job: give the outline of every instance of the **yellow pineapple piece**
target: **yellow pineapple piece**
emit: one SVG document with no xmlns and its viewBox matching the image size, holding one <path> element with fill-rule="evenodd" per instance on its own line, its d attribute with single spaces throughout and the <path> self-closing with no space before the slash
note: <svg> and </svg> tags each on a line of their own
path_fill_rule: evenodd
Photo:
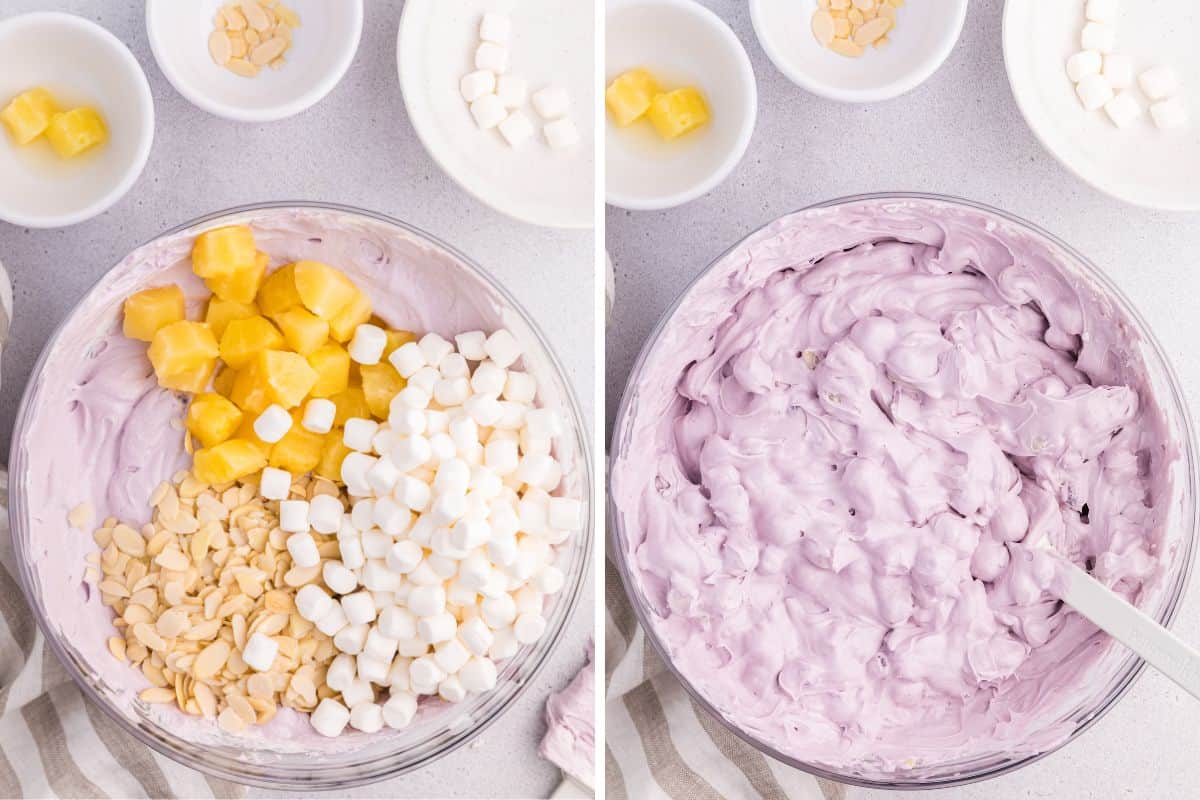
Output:
<svg viewBox="0 0 1200 800">
<path fill-rule="evenodd" d="M 13 98 L 9 104 L 0 112 L 0 119 L 8 129 L 13 141 L 18 145 L 26 145 L 44 133 L 57 110 L 56 103 L 48 90 L 38 87 L 29 90 Z"/>
<path fill-rule="evenodd" d="M 710 118 L 708 105 L 700 91 L 694 87 L 685 87 L 671 92 L 659 94 L 653 98 L 648 114 L 657 131 L 664 139 L 673 140 L 706 124 Z"/>
<path fill-rule="evenodd" d="M 198 276 L 205 279 L 230 276 L 238 272 L 251 269 L 255 266 L 258 256 L 252 230 L 247 225 L 233 225 L 207 231 L 197 236 L 192 249 L 193 272 Z"/>
<path fill-rule="evenodd" d="M 605 95 L 607 105 L 618 127 L 626 127 L 646 114 L 654 97 L 662 91 L 657 81 L 647 69 L 638 68 L 626 72 L 618 77 L 607 87 Z"/>
<path fill-rule="evenodd" d="M 156 333 L 165 326 L 186 319 L 186 310 L 184 296 L 181 288 L 175 285 L 144 290 L 128 297 L 124 304 L 123 332 L 126 337 L 148 342 L 152 341 Z"/>
<path fill-rule="evenodd" d="M 269 350 L 258 354 L 258 368 L 265 382 L 267 395 L 270 402 L 277 403 L 285 408 L 293 408 L 301 404 L 310 392 L 318 377 L 317 373 L 308 363 L 304 356 L 289 352 Z"/>
<path fill-rule="evenodd" d="M 361 387 L 350 387 L 340 393 L 330 398 L 334 402 L 336 410 L 335 417 L 335 425 L 343 426 L 349 418 L 370 418 L 370 409 L 367 404 L 364 392 Z"/>
<path fill-rule="evenodd" d="M 253 303 L 264 279 L 269 261 L 269 255 L 259 252 L 252 267 L 225 275 L 216 276 L 205 280 L 206 286 L 219 298 L 244 304 Z"/>
<path fill-rule="evenodd" d="M 229 399 L 249 415 L 258 416 L 271 402 L 268 398 L 265 379 L 261 373 L 258 359 L 254 359 L 244 368 L 236 372 Z"/>
<path fill-rule="evenodd" d="M 329 337 L 330 324 L 302 307 L 294 307 L 280 313 L 273 318 L 283 335 L 288 346 L 302 355 L 308 356 L 314 353 L 326 343 Z"/>
<path fill-rule="evenodd" d="M 208 376 L 212 374 L 218 354 L 217 342 L 207 324 L 182 320 L 165 326 L 158 330 L 153 337 L 148 354 L 160 384 L 166 386 L 162 381 L 162 377 L 188 373 L 203 367 L 209 367 Z"/>
<path fill-rule="evenodd" d="M 302 305 L 300 296 L 296 288 L 294 276 L 295 272 L 295 264 L 287 264 L 268 275 L 259 291 L 258 298 L 258 305 L 265 315 L 273 317 L 291 308 Z"/>
<path fill-rule="evenodd" d="M 255 444 L 241 439 L 231 439 L 213 447 L 199 450 L 193 455 L 193 473 L 198 480 L 209 485 L 219 485 L 252 475 L 267 466 L 267 460 Z"/>
<path fill-rule="evenodd" d="M 253 303 L 244 303 L 213 297 L 209 302 L 205 316 L 205 320 L 213 331 L 214 335 L 220 340 L 229 322 L 259 316 L 259 308 Z"/>
<path fill-rule="evenodd" d="M 252 414 L 244 414 L 242 421 L 234 435 L 234 438 L 248 442 L 256 447 L 260 452 L 264 459 L 269 459 L 270 453 L 273 445 L 265 442 L 260 439 L 255 431 L 253 426 L 257 416 Z"/>
<path fill-rule="evenodd" d="M 354 294 L 349 302 L 329 320 L 330 334 L 337 342 L 347 342 L 352 338 L 356 328 L 367 321 L 372 316 L 372 305 L 369 296 L 355 288 Z"/>
<path fill-rule="evenodd" d="M 286 470 L 295 476 L 311 471 L 318 466 L 322 458 L 325 442 L 325 436 L 304 429 L 297 420 L 287 434 L 271 448 L 269 462 L 271 466 Z"/>
<path fill-rule="evenodd" d="M 237 372 L 226 365 L 219 370 L 213 379 L 213 391 L 223 397 L 228 398 L 231 396 L 234 384 L 237 376 Z"/>
<path fill-rule="evenodd" d="M 389 416 L 390 404 L 395 395 L 406 387 L 406 382 L 390 363 L 382 362 L 375 365 L 360 365 L 364 398 L 371 413 L 376 419 L 386 420 Z"/>
<path fill-rule="evenodd" d="M 351 362 L 348 352 L 337 343 L 328 342 L 307 356 L 309 363 L 318 374 L 318 379 L 310 391 L 312 396 L 318 398 L 328 398 L 343 392 L 348 388 Z"/>
<path fill-rule="evenodd" d="M 196 367 L 182 370 L 178 372 L 157 376 L 158 383 L 161 387 L 194 394 L 202 392 L 208 388 L 210 380 L 217 366 L 217 361 L 215 358 Z"/>
<path fill-rule="evenodd" d="M 270 321 L 263 317 L 259 316 L 245 319 L 233 320 L 228 323 L 220 341 L 220 356 L 225 363 L 235 369 L 241 369 L 262 351 L 279 349 L 285 346 L 284 337 Z"/>
<path fill-rule="evenodd" d="M 358 291 L 352 282 L 342 273 L 329 265 L 313 261 L 299 261 L 294 264 L 294 280 L 296 289 L 304 306 L 317 316 L 332 322 L 338 314 L 354 300 Z"/>
<path fill-rule="evenodd" d="M 344 459 L 351 451 L 344 443 L 343 439 L 344 431 L 340 428 L 334 428 L 324 436 L 321 457 L 318 464 L 313 470 L 314 474 L 335 482 L 341 481 L 341 466 Z"/>
<path fill-rule="evenodd" d="M 96 109 L 89 107 L 80 107 L 69 111 L 55 114 L 46 129 L 45 134 L 58 155 L 63 158 L 72 158 L 93 147 L 104 143 L 108 138 L 108 131 L 103 118 Z"/>
<path fill-rule="evenodd" d="M 244 415 L 231 401 L 217 393 L 203 393 L 195 397 L 189 406 L 185 419 L 185 426 L 192 435 L 201 442 L 203 447 L 210 448 L 230 438 L 238 428 Z"/>
</svg>

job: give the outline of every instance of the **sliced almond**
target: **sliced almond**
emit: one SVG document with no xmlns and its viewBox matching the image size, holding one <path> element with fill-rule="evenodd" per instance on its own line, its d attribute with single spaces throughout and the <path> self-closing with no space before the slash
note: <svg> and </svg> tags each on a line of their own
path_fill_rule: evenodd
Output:
<svg viewBox="0 0 1200 800">
<path fill-rule="evenodd" d="M 883 17 L 878 17 L 862 24 L 853 34 L 853 42 L 861 47 L 867 46 L 886 34 L 893 24 L 890 19 Z"/>
<path fill-rule="evenodd" d="M 224 67 L 228 62 L 232 56 L 232 47 L 229 36 L 222 30 L 214 30 L 210 35 L 208 43 L 208 47 L 211 58 L 219 66 Z"/>
<path fill-rule="evenodd" d="M 139 698 L 145 702 L 150 703 L 170 703 L 175 702 L 176 698 L 174 690 L 169 688 L 159 687 L 149 687 L 139 692 Z"/>
<path fill-rule="evenodd" d="M 186 571 L 190 564 L 188 557 L 180 550 L 172 548 L 165 549 L 155 557 L 154 562 L 168 570 L 181 572 Z"/>
<path fill-rule="evenodd" d="M 231 651 L 230 645 L 221 639 L 207 646 L 197 657 L 192 666 L 193 675 L 197 678 L 202 680 L 210 678 L 217 674 L 224 666 L 228 659 Z"/>
<path fill-rule="evenodd" d="M 126 651 L 126 643 L 124 639 L 117 636 L 109 638 L 107 642 L 108 648 L 111 654 L 119 660 L 123 661 L 127 660 Z"/>
<path fill-rule="evenodd" d="M 217 699 L 211 688 L 206 683 L 196 682 L 193 686 L 192 691 L 198 705 L 203 716 L 207 718 L 212 718 L 216 716 L 217 712 Z"/>
<path fill-rule="evenodd" d="M 242 0 L 240 7 L 247 21 L 251 27 L 258 31 L 264 31 L 270 27 L 271 21 L 267 14 L 259 4 L 253 0 Z"/>
<path fill-rule="evenodd" d="M 218 716 L 218 724 L 221 729 L 228 733 L 239 733 L 245 730 L 247 722 L 230 707 L 226 707 Z"/>
<path fill-rule="evenodd" d="M 834 19 L 828 10 L 820 9 L 813 14 L 812 21 L 812 30 L 815 37 L 820 44 L 827 47 L 834 40 L 835 28 Z"/>
<path fill-rule="evenodd" d="M 269 63 L 282 55 L 287 48 L 289 44 L 287 40 L 281 37 L 275 37 L 256 46 L 251 54 L 251 59 L 253 63 L 261 66 Z"/>
<path fill-rule="evenodd" d="M 242 58 L 235 58 L 230 60 L 226 66 L 231 72 L 243 77 L 253 77 L 258 74 L 259 70 L 258 66 Z"/>
</svg>

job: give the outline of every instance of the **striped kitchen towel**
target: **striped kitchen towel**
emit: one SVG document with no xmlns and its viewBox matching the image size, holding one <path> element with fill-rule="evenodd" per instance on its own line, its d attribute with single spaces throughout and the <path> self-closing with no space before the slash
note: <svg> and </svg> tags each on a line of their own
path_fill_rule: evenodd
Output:
<svg viewBox="0 0 1200 800">
<path fill-rule="evenodd" d="M 728 730 L 695 703 L 648 644 L 629 603 L 618 571 L 606 560 L 605 592 L 606 614 L 606 710 L 605 783 L 607 800 L 805 800 L 844 800 L 846 787 L 819 779 L 763 755 Z"/>
</svg>

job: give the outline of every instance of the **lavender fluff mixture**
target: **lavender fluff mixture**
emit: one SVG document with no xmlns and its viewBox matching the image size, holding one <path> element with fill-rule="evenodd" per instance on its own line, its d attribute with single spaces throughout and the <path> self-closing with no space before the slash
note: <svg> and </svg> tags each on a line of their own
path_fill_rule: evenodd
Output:
<svg viewBox="0 0 1200 800">
<path fill-rule="evenodd" d="M 652 627 L 682 674 L 730 723 L 784 753 L 810 764 L 872 776 L 1002 754 L 1034 753 L 1059 744 L 1075 728 L 1069 713 L 1100 694 L 1123 652 L 1051 592 L 1056 560 L 1037 545 L 1044 542 L 1144 607 L 1160 594 L 1177 545 L 1166 524 L 1178 491 L 1171 473 L 1178 451 L 1141 359 L 1138 331 L 1100 288 L 1066 266 L 1067 257 L 1042 237 L 988 213 L 932 200 L 869 200 L 791 215 L 762 230 L 726 257 L 687 294 L 644 363 L 620 428 L 611 489 L 634 590 L 649 608 Z"/>
<path fill-rule="evenodd" d="M 589 642 L 587 662 L 565 688 L 551 696 L 547 701 L 544 713 L 547 731 L 539 747 L 539 755 L 555 764 L 564 772 L 590 787 L 594 787 L 595 757 L 594 758 L 596 712 L 594 642 Z"/>
</svg>

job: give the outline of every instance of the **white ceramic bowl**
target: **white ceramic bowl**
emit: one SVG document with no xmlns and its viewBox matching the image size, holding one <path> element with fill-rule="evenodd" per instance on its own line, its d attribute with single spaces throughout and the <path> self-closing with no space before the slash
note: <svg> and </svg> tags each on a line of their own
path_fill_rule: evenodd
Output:
<svg viewBox="0 0 1200 800">
<path fill-rule="evenodd" d="M 196 106 L 212 114 L 235 121 L 254 122 L 276 121 L 298 114 L 320 101 L 337 85 L 355 57 L 363 25 L 363 0 L 286 0 L 286 4 L 300 16 L 301 26 L 295 31 L 293 44 L 286 54 L 287 63 L 281 70 L 265 69 L 253 78 L 243 78 L 214 63 L 207 48 L 215 14 L 229 0 L 146 0 L 146 22 L 149 41 L 159 67 L 176 90 Z"/>
<path fill-rule="evenodd" d="M 889 37 L 890 43 L 886 48 L 870 48 L 858 59 L 839 55 L 820 45 L 812 33 L 811 19 L 817 8 L 816 0 L 750 0 L 752 20 L 759 41 L 772 62 L 789 80 L 812 93 L 838 101 L 864 103 L 891 99 L 916 88 L 941 66 L 959 39 L 969 0 L 914 0 L 898 8 L 896 28 Z"/>
<path fill-rule="evenodd" d="M 58 158 L 43 137 L 24 147 L 17 147 L 4 131 L 0 131 L 0 220 L 30 228 L 57 228 L 79 223 L 103 213 L 128 192 L 144 169 L 154 136 L 154 103 L 146 77 L 133 54 L 111 32 L 83 18 L 62 13 L 40 12 L 0 20 L 0 107 L 7 105 L 12 97 L 38 85 L 52 90 L 61 105 L 90 104 L 101 112 L 109 129 L 110 141 L 69 161 Z"/>
<path fill-rule="evenodd" d="M 657 76 L 665 89 L 694 84 L 705 94 L 712 116 L 707 126 L 669 142 L 662 141 L 645 119 L 620 129 L 606 113 L 606 195 L 608 204 L 631 210 L 665 209 L 680 206 L 709 192 L 727 178 L 744 155 L 755 126 L 757 114 L 757 86 L 749 58 L 737 35 L 716 14 L 692 0 L 609 0 L 607 8 L 605 85 L 630 68 L 645 67 Z"/>
<path fill-rule="evenodd" d="M 397 36 L 397 69 L 408 117 L 430 157 L 467 192 L 494 209 L 525 222 L 548 227 L 577 229 L 593 227 L 595 214 L 595 27 L 592 3 L 556 0 L 406 0 Z M 479 130 L 458 87 L 463 74 L 474 70 L 473 57 L 479 44 L 478 29 L 484 12 L 505 12 L 512 19 L 510 74 L 526 79 L 531 93 L 551 83 L 566 88 L 572 100 L 569 115 L 578 129 L 581 141 L 571 150 L 551 150 L 541 133 L 544 122 L 529 104 L 522 110 L 537 130 L 533 138 L 514 150 L 497 131 Z"/>
<path fill-rule="evenodd" d="M 1147 207 L 1184 211 L 1200 210 L 1200 49 L 1195 46 L 1195 36 L 1200 27 L 1200 6 L 1189 0 L 1159 0 L 1152 4 L 1128 2 L 1121 5 L 1117 25 L 1117 50 L 1133 59 L 1136 74 L 1158 64 L 1170 65 L 1180 76 L 1181 92 L 1192 119 L 1186 129 L 1158 131 L 1147 113 L 1124 129 L 1116 129 L 1103 111 L 1087 112 L 1081 105 L 1065 70 L 1066 59 L 1080 48 L 1079 34 L 1084 22 L 1081 3 L 1047 3 L 1040 0 L 1009 0 L 1004 9 L 1003 36 L 1005 62 L 1015 100 L 1033 133 L 1062 164 L 1092 186 L 1120 200 Z M 1151 102 L 1135 88 L 1129 90 L 1145 110 Z"/>
</svg>

